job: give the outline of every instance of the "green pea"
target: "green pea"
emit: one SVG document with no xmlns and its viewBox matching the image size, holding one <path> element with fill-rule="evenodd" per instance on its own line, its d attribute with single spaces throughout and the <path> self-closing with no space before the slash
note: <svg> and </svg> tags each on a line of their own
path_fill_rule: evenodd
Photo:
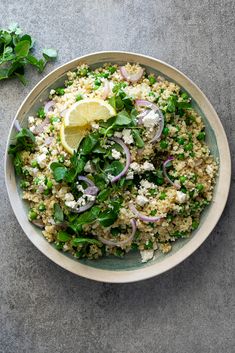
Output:
<svg viewBox="0 0 235 353">
<path fill-rule="evenodd" d="M 65 91 L 65 89 L 61 87 L 60 87 L 56 89 L 55 92 L 56 94 L 60 96 L 64 95 Z"/>
<path fill-rule="evenodd" d="M 184 145 L 185 141 L 185 139 L 183 138 L 178 138 L 177 141 L 180 145 Z"/>
<path fill-rule="evenodd" d="M 76 96 L 76 102 L 77 102 L 83 99 L 83 96 L 79 94 L 79 95 Z"/>
<path fill-rule="evenodd" d="M 187 93 L 185 92 L 184 92 L 181 94 L 181 98 L 185 100 L 187 100 L 189 97 Z"/>
<path fill-rule="evenodd" d="M 82 76 L 87 76 L 88 72 L 88 69 L 87 68 L 83 68 L 79 70 L 79 75 Z"/>
<path fill-rule="evenodd" d="M 53 182 L 50 180 L 48 180 L 46 184 L 46 185 L 48 189 L 52 189 L 53 185 Z"/>
<path fill-rule="evenodd" d="M 189 144 L 185 145 L 184 150 L 187 151 L 191 151 L 193 148 L 193 143 L 189 142 L 191 143 L 187 143 Z"/>
<path fill-rule="evenodd" d="M 180 176 L 180 178 L 179 178 L 181 183 L 183 184 L 186 180 L 187 178 L 184 176 Z"/>
<path fill-rule="evenodd" d="M 30 185 L 28 181 L 24 180 L 21 180 L 20 185 L 21 188 L 24 189 L 25 189 Z"/>
<path fill-rule="evenodd" d="M 37 218 L 37 214 L 35 210 L 31 209 L 30 209 L 28 213 L 28 217 L 30 221 L 35 220 Z"/>
<path fill-rule="evenodd" d="M 166 149 L 168 146 L 168 142 L 164 140 L 163 139 L 160 143 L 160 147 L 163 149 Z"/>
<path fill-rule="evenodd" d="M 34 160 L 31 162 L 31 166 L 34 168 L 38 166 L 38 164 L 36 160 Z"/>
<path fill-rule="evenodd" d="M 151 210 L 150 212 L 150 216 L 155 216 L 157 214 L 157 210 Z"/>
<path fill-rule="evenodd" d="M 199 184 L 196 185 L 197 190 L 200 192 L 202 192 L 204 189 L 204 185 L 199 183 Z"/>
<path fill-rule="evenodd" d="M 163 135 L 166 136 L 169 134 L 169 128 L 165 127 L 162 132 Z"/>
<path fill-rule="evenodd" d="M 200 140 L 198 141 L 205 140 L 205 136 L 206 136 L 205 132 L 201 132 L 197 135 L 197 139 Z"/>
<path fill-rule="evenodd" d="M 178 159 L 181 160 L 185 159 L 185 157 L 184 153 L 180 153 L 179 155 L 178 153 Z"/>
<path fill-rule="evenodd" d="M 38 210 L 41 212 L 45 211 L 46 209 L 46 207 L 44 203 L 42 203 L 38 206 Z"/>
<path fill-rule="evenodd" d="M 150 75 L 148 76 L 149 84 L 152 85 L 155 83 L 156 83 L 156 79 L 155 79 L 154 75 Z"/>
<path fill-rule="evenodd" d="M 116 73 L 117 68 L 116 70 L 116 67 L 112 66 L 109 66 L 107 69 L 112 75 L 115 71 Z"/>
<path fill-rule="evenodd" d="M 149 97 L 150 96 L 154 97 L 155 96 L 154 92 L 150 91 L 149 93 Z"/>
<path fill-rule="evenodd" d="M 97 78 L 94 82 L 95 86 L 100 86 L 101 85 L 101 81 L 98 79 Z"/>
<path fill-rule="evenodd" d="M 192 223 L 192 230 L 194 230 L 198 228 L 199 224 L 199 222 L 195 220 L 193 220 Z"/>
<path fill-rule="evenodd" d="M 165 192 L 161 192 L 160 196 L 159 197 L 160 200 L 165 200 L 166 196 L 166 193 Z"/>
</svg>

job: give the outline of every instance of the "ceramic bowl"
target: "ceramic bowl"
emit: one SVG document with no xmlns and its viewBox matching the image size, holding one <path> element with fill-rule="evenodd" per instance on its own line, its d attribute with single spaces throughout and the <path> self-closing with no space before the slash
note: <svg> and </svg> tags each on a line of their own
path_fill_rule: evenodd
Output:
<svg viewBox="0 0 235 353">
<path fill-rule="evenodd" d="M 96 260 L 78 260 L 69 255 L 58 251 L 46 240 L 38 229 L 27 220 L 27 205 L 21 198 L 21 192 L 17 185 L 17 181 L 11 159 L 6 152 L 5 163 L 5 178 L 9 197 L 13 210 L 23 230 L 32 243 L 44 254 L 58 265 L 78 275 L 91 279 L 104 282 L 134 282 L 158 275 L 176 266 L 194 252 L 205 240 L 214 228 L 220 217 L 225 206 L 229 190 L 231 173 L 231 163 L 228 142 L 222 125 L 214 109 L 204 94 L 192 81 L 177 69 L 157 59 L 143 55 L 126 52 L 97 52 L 75 59 L 59 67 L 42 79 L 29 94 L 20 107 L 15 118 L 19 120 L 22 126 L 26 126 L 27 115 L 34 115 L 42 101 L 46 100 L 51 89 L 62 85 L 67 72 L 76 68 L 78 64 L 85 62 L 93 67 L 98 67 L 104 63 L 113 63 L 122 64 L 128 62 L 137 62 L 144 66 L 148 71 L 163 75 L 171 81 L 175 82 L 185 90 L 192 98 L 193 106 L 202 116 L 206 126 L 207 136 L 207 141 L 212 153 L 218 160 L 220 165 L 212 203 L 203 212 L 199 228 L 193 232 L 189 238 L 179 240 L 175 243 L 171 252 L 165 255 L 157 253 L 154 259 L 146 263 L 141 262 L 140 255 L 136 252 L 131 252 L 123 258 L 109 257 Z M 15 135 L 13 120 L 7 144 Z"/>
</svg>

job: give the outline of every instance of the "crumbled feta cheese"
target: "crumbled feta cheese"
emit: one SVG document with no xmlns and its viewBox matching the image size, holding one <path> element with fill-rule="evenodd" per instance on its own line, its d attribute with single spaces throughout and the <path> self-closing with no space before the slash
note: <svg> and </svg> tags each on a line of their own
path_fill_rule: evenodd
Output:
<svg viewBox="0 0 235 353">
<path fill-rule="evenodd" d="M 112 157 L 117 160 L 119 160 L 121 156 L 121 153 L 115 149 L 112 149 Z"/>
<path fill-rule="evenodd" d="M 91 125 L 93 129 L 98 130 L 99 128 L 99 124 L 95 123 L 92 123 Z"/>
<path fill-rule="evenodd" d="M 41 154 L 36 157 L 36 160 L 40 167 L 42 168 L 46 166 L 46 155 L 43 153 Z"/>
<path fill-rule="evenodd" d="M 30 168 L 29 170 L 29 174 L 32 176 L 37 176 L 39 169 L 37 168 Z"/>
<path fill-rule="evenodd" d="M 149 202 L 148 198 L 144 197 L 146 196 L 138 195 L 136 199 L 136 201 L 139 206 L 143 206 L 147 203 Z"/>
<path fill-rule="evenodd" d="M 152 128 L 157 125 L 160 119 L 159 114 L 154 112 L 153 110 L 149 110 L 151 111 L 146 115 L 144 116 L 142 120 L 144 127 L 148 128 Z"/>
<path fill-rule="evenodd" d="M 144 171 L 150 171 L 155 170 L 155 168 L 153 164 L 146 161 L 145 161 L 142 167 Z"/>
<path fill-rule="evenodd" d="M 121 138 L 122 136 L 122 132 L 120 132 L 116 131 L 114 134 L 115 137 Z"/>
<path fill-rule="evenodd" d="M 54 93 L 57 92 L 53 89 L 50 90 L 50 95 L 56 94 Z"/>
<path fill-rule="evenodd" d="M 36 131 L 35 130 L 35 126 L 32 126 L 28 129 L 32 132 Z"/>
<path fill-rule="evenodd" d="M 42 153 L 46 154 L 48 153 L 48 149 L 46 147 L 42 147 L 41 149 L 40 147 L 40 152 L 44 152 Z"/>
<path fill-rule="evenodd" d="M 65 205 L 68 207 L 72 208 L 76 208 L 77 204 L 78 203 L 74 200 L 72 201 L 65 201 Z"/>
<path fill-rule="evenodd" d="M 141 167 L 137 162 L 133 162 L 130 164 L 130 168 L 136 172 L 139 173 L 137 172 L 141 172 Z"/>
<path fill-rule="evenodd" d="M 142 260 L 141 260 L 143 263 L 148 261 L 152 259 L 154 255 L 154 250 L 152 249 L 148 250 L 146 250 L 140 251 L 141 256 Z"/>
<path fill-rule="evenodd" d="M 127 144 L 132 144 L 134 141 L 132 136 L 131 131 L 130 129 L 124 129 L 122 133 L 124 142 Z"/>
<path fill-rule="evenodd" d="M 81 187 L 83 186 L 78 184 L 77 187 L 78 191 L 81 191 L 83 194 L 84 190 L 83 187 Z"/>
<path fill-rule="evenodd" d="M 97 196 L 91 195 L 86 194 L 85 196 L 88 202 L 93 201 L 97 198 L 95 197 Z"/>
<path fill-rule="evenodd" d="M 64 200 L 67 201 L 73 201 L 74 199 L 74 195 L 73 197 L 72 193 L 66 193 L 64 197 Z"/>
<path fill-rule="evenodd" d="M 126 180 L 130 180 L 134 178 L 134 173 L 132 171 L 128 171 L 127 175 L 126 176 Z"/>
<path fill-rule="evenodd" d="M 150 183 L 150 182 L 144 179 L 143 178 L 140 182 L 140 184 L 143 188 L 148 189 L 152 188 L 156 188 L 156 185 L 154 183 Z"/>
<path fill-rule="evenodd" d="M 176 198 L 179 203 L 183 203 L 185 202 L 187 197 L 186 194 L 180 191 L 177 191 L 176 194 Z"/>
<path fill-rule="evenodd" d="M 211 165 L 207 165 L 206 170 L 207 174 L 211 177 L 213 177 L 213 169 Z"/>
<path fill-rule="evenodd" d="M 29 116 L 28 118 L 28 122 L 29 124 L 33 124 L 35 120 L 33 116 Z"/>
<path fill-rule="evenodd" d="M 91 162 L 92 161 L 88 161 L 85 166 L 84 169 L 85 172 L 89 173 L 93 173 L 95 170 Z"/>
</svg>

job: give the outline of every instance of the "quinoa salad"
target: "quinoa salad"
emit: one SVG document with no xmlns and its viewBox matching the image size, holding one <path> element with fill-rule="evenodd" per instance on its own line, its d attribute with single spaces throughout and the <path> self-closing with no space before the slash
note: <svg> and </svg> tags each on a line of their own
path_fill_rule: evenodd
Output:
<svg viewBox="0 0 235 353">
<path fill-rule="evenodd" d="M 212 201 L 215 179 L 218 169 L 218 164 L 211 154 L 206 141 L 206 130 L 201 116 L 193 109 L 190 97 L 181 87 L 161 76 L 155 75 L 138 64 L 127 64 L 123 66 L 106 64 L 101 67 L 94 69 L 85 64 L 78 66 L 76 70 L 68 73 L 64 86 L 52 89 L 47 102 L 43 102 L 35 116 L 27 116 L 27 127 L 22 128 L 17 120 L 15 126 L 17 131 L 15 139 L 9 148 L 22 192 L 22 197 L 29 205 L 28 218 L 35 226 L 40 228 L 44 237 L 59 251 L 67 252 L 76 258 L 96 259 L 103 256 L 112 255 L 122 257 L 131 250 L 140 251 L 142 263 L 151 260 L 158 251 L 165 253 L 170 252 L 175 241 L 181 238 L 187 238 L 199 225 L 202 211 Z"/>
</svg>

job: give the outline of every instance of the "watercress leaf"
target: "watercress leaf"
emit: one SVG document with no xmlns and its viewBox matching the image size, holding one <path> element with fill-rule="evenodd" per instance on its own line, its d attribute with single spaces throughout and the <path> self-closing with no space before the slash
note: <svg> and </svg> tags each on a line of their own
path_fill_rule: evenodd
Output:
<svg viewBox="0 0 235 353">
<path fill-rule="evenodd" d="M 9 31 L 18 35 L 22 33 L 22 31 L 18 24 L 19 23 L 13 22 L 8 26 Z"/>
<path fill-rule="evenodd" d="M 17 175 L 21 175 L 22 173 L 22 171 L 23 163 L 19 152 L 18 151 L 15 155 L 13 162 L 16 174 Z"/>
<path fill-rule="evenodd" d="M 95 147 L 99 140 L 99 136 L 96 132 L 88 135 L 83 139 L 80 145 L 80 148 L 79 148 L 82 154 L 83 153 L 85 155 L 91 153 L 94 147 Z"/>
<path fill-rule="evenodd" d="M 109 100 L 109 104 L 116 110 L 116 101 L 115 96 L 112 96 Z"/>
<path fill-rule="evenodd" d="M 10 44 L 10 43 L 12 39 L 11 35 L 6 31 L 4 30 L 0 32 L 0 43 L 4 43 L 6 45 Z"/>
<path fill-rule="evenodd" d="M 66 174 L 67 170 L 67 168 L 63 166 L 64 167 L 58 167 L 53 170 L 53 175 L 55 180 L 58 182 L 63 180 Z"/>
<path fill-rule="evenodd" d="M 70 240 L 71 239 L 71 235 L 66 232 L 61 230 L 61 232 L 60 230 L 57 234 L 57 240 L 61 242 L 66 242 Z"/>
<path fill-rule="evenodd" d="M 76 224 L 85 225 L 83 224 L 88 224 L 94 222 L 97 218 L 100 212 L 100 208 L 97 206 L 93 206 L 90 210 L 83 213 L 79 216 L 78 217 L 76 221 Z"/>
<path fill-rule="evenodd" d="M 0 80 L 1 80 L 5 79 L 9 77 L 8 75 L 9 71 L 8 69 L 0 68 Z"/>
<path fill-rule="evenodd" d="M 73 240 L 72 238 L 71 244 L 72 246 L 77 247 L 79 245 L 86 243 L 96 245 L 100 247 L 103 245 L 101 242 L 96 239 L 90 238 L 74 238 Z"/>
<path fill-rule="evenodd" d="M 97 196 L 97 200 L 101 202 L 105 201 L 106 200 L 107 200 L 111 193 L 111 189 L 105 189 L 101 191 Z"/>
<path fill-rule="evenodd" d="M 43 54 L 44 58 L 48 61 L 53 60 L 55 60 L 57 56 L 57 51 L 54 49 L 43 49 Z"/>
<path fill-rule="evenodd" d="M 116 110 L 120 111 L 121 110 L 124 108 L 124 104 L 121 97 L 119 96 L 118 95 L 115 99 Z"/>
<path fill-rule="evenodd" d="M 118 113 L 114 123 L 116 124 L 114 125 L 122 126 L 129 125 L 131 123 L 131 119 L 128 113 L 124 110 L 122 110 L 122 111 Z"/>
<path fill-rule="evenodd" d="M 99 215 L 98 219 L 100 224 L 104 227 L 108 227 L 110 226 L 117 220 L 118 216 L 118 212 L 115 212 L 117 211 L 111 209 L 107 209 L 107 210 L 101 212 Z"/>
<path fill-rule="evenodd" d="M 138 148 L 143 148 L 144 146 L 144 142 L 139 133 L 138 130 L 133 129 L 132 131 L 132 135 L 134 139 L 135 143 Z"/>
<path fill-rule="evenodd" d="M 24 76 L 25 75 L 20 74 L 16 72 L 16 73 L 13 74 L 17 77 L 18 77 L 18 78 L 23 85 L 26 85 L 27 81 Z"/>
<path fill-rule="evenodd" d="M 62 209 L 58 203 L 55 203 L 53 207 L 54 214 L 53 215 L 55 223 L 60 223 L 64 221 L 64 214 Z"/>
<path fill-rule="evenodd" d="M 124 166 L 120 161 L 116 160 L 117 161 L 113 161 L 110 165 L 109 163 L 105 168 L 105 172 L 108 174 L 112 174 L 110 175 L 116 176 L 121 173 L 121 172 L 124 168 Z"/>
<path fill-rule="evenodd" d="M 30 47 L 31 47 L 32 41 L 32 39 L 30 35 L 27 34 L 23 35 L 20 39 L 20 41 L 28 41 L 30 43 Z"/>
<path fill-rule="evenodd" d="M 23 58 L 27 56 L 28 55 L 31 43 L 31 42 L 27 40 L 23 40 L 18 43 L 17 44 L 15 47 L 15 52 L 18 58 Z"/>
<path fill-rule="evenodd" d="M 50 168 L 53 172 L 56 168 L 60 167 L 64 167 L 62 166 L 64 165 L 58 162 L 52 162 L 50 165 Z"/>
</svg>

